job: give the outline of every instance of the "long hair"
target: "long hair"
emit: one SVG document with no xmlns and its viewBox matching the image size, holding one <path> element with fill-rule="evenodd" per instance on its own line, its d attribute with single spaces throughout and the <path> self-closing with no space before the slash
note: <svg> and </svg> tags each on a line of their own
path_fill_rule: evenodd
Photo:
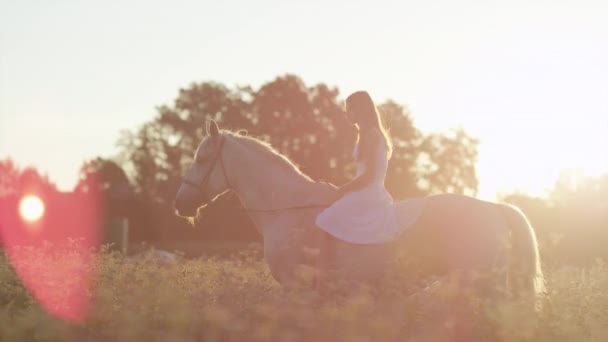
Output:
<svg viewBox="0 0 608 342">
<path fill-rule="evenodd" d="M 379 112 L 367 91 L 357 91 L 348 96 L 345 101 L 346 109 L 347 113 L 352 116 L 353 120 L 359 127 L 360 132 L 359 137 L 359 155 L 361 158 L 370 157 L 369 153 L 373 150 L 372 141 L 370 141 L 368 133 L 375 128 L 382 135 L 387 151 L 387 155 L 390 157 L 392 153 L 392 143 L 389 135 L 382 123 Z"/>
</svg>

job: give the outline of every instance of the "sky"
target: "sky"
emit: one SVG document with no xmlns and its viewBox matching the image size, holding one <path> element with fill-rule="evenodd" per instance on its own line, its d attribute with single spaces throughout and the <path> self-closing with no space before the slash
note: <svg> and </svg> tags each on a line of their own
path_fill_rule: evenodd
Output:
<svg viewBox="0 0 608 342">
<path fill-rule="evenodd" d="M 539 196 L 552 187 L 561 169 L 578 169 L 590 176 L 608 172 L 608 22 L 608 2 L 595 0 L 423 1 L 321 1 L 293 2 L 273 0 L 251 1 L 67 1 L 0 0 L 0 160 L 10 156 L 19 166 L 32 165 L 47 173 L 63 190 L 70 190 L 76 182 L 78 170 L 83 161 L 97 156 L 112 157 L 118 152 L 116 144 L 122 130 L 135 128 L 154 117 L 156 106 L 172 103 L 180 89 L 194 82 L 217 81 L 229 86 L 250 85 L 256 87 L 288 72 L 300 76 L 309 86 L 319 82 L 338 87 L 343 97 L 355 90 L 366 89 L 378 103 L 390 98 L 408 107 L 416 126 L 427 134 L 460 127 L 480 141 L 478 171 L 481 198 L 493 199 L 497 193 L 523 191 Z"/>
</svg>

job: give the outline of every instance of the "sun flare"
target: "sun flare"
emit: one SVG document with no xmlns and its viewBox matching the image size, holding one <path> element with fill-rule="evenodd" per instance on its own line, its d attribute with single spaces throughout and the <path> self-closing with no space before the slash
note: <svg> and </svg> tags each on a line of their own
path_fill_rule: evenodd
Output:
<svg viewBox="0 0 608 342">
<path fill-rule="evenodd" d="M 28 195 L 23 197 L 19 205 L 19 210 L 21 217 L 25 220 L 29 222 L 35 222 L 41 219 L 44 214 L 45 210 L 45 206 L 42 200 L 38 196 L 32 195 Z"/>
</svg>

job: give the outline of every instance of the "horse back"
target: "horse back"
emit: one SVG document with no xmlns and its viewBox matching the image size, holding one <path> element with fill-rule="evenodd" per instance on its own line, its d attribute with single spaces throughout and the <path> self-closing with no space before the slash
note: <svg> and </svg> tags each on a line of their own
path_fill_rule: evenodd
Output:
<svg viewBox="0 0 608 342">
<path fill-rule="evenodd" d="M 505 242 L 508 236 L 509 228 L 500 209 L 500 205 L 461 195 L 445 194 L 427 197 L 425 206 L 419 218 L 400 238 L 400 252 L 412 270 L 424 276 L 444 273 L 457 269 L 485 269 L 504 264 Z"/>
</svg>

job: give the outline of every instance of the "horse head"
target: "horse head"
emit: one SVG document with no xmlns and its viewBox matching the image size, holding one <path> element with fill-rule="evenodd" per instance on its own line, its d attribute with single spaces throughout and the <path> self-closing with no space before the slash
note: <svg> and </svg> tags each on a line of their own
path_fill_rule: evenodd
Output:
<svg viewBox="0 0 608 342">
<path fill-rule="evenodd" d="M 229 191 L 231 187 L 226 171 L 224 163 L 224 147 L 227 137 L 221 133 L 216 122 L 209 119 L 206 123 L 206 129 L 207 135 L 200 143 L 194 156 L 194 160 L 190 168 L 183 179 L 174 202 L 174 207 L 178 216 L 191 217 L 196 215 L 197 208 L 205 206 L 223 194 Z"/>
</svg>

